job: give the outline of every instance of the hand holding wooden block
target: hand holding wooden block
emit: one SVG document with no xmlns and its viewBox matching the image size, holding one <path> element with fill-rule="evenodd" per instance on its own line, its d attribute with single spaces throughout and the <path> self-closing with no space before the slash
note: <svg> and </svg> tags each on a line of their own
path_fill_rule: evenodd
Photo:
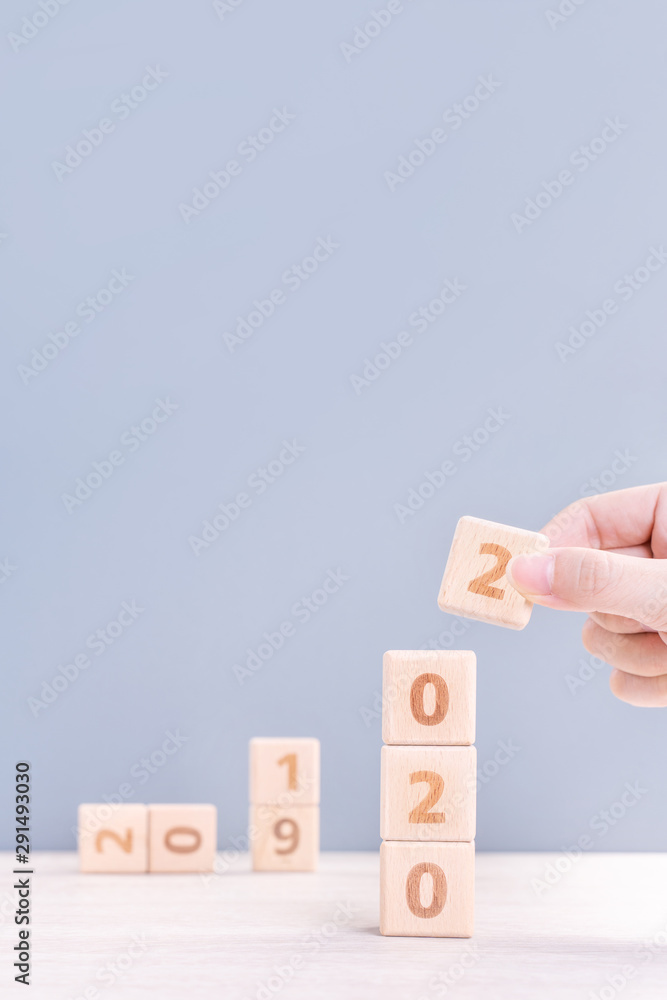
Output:
<svg viewBox="0 0 667 1000">
<path fill-rule="evenodd" d="M 78 842 L 80 871 L 90 873 L 129 873 L 146 872 L 148 868 L 148 807 L 141 804 L 128 804 L 116 805 L 105 803 L 79 805 L 78 814 Z"/>
<path fill-rule="evenodd" d="M 401 650 L 385 652 L 383 660 L 383 701 L 382 734 L 384 743 L 399 745 L 471 745 L 475 737 L 476 656 L 470 651 Z"/>
<path fill-rule="evenodd" d="M 380 857 L 381 898 L 380 921 L 380 934 L 391 936 L 472 937 L 474 921 L 474 843 L 404 843 L 390 842 L 381 844 Z"/>
<path fill-rule="evenodd" d="M 318 804 L 320 800 L 320 743 L 316 738 L 255 738 L 250 740 L 250 803 L 255 804 L 278 804 L 285 807 Z"/>
<path fill-rule="evenodd" d="M 383 840 L 416 841 L 472 841 L 475 836 L 476 814 L 476 748 L 472 747 L 384 746 L 381 751 L 381 819 L 380 834 Z"/>
<path fill-rule="evenodd" d="M 506 567 L 512 556 L 547 551 L 550 541 L 545 535 L 464 515 L 457 525 L 439 593 L 438 604 L 443 611 L 515 629 L 522 629 L 528 624 L 533 604 L 512 587 L 506 576 Z"/>
<path fill-rule="evenodd" d="M 150 804 L 149 809 L 149 872 L 205 872 L 213 870 L 217 839 L 217 811 L 215 805 L 205 804 Z"/>
</svg>

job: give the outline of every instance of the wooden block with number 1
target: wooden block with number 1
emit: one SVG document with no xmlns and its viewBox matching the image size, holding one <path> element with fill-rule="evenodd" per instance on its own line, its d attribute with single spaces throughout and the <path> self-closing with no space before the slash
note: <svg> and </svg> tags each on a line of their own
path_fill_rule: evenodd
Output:
<svg viewBox="0 0 667 1000">
<path fill-rule="evenodd" d="M 507 564 L 513 556 L 547 551 L 550 539 L 541 534 L 464 515 L 458 522 L 446 566 L 438 598 L 438 606 L 445 612 L 515 629 L 522 629 L 528 624 L 533 604 L 511 586 L 506 575 Z"/>
<path fill-rule="evenodd" d="M 252 738 L 250 742 L 250 803 L 255 804 L 279 804 L 285 806 L 320 804 L 320 743 L 316 738 Z"/>
</svg>

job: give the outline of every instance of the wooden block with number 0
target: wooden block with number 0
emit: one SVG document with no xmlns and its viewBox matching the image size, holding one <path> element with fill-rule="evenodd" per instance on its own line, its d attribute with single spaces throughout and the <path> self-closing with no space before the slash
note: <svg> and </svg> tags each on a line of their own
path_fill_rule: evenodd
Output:
<svg viewBox="0 0 667 1000">
<path fill-rule="evenodd" d="M 386 842 L 380 846 L 380 933 L 387 936 L 471 937 L 474 929 L 474 843 L 436 843 Z"/>
<path fill-rule="evenodd" d="M 385 744 L 408 745 L 471 745 L 475 738 L 476 658 L 473 651 L 402 650 L 385 652 L 383 660 L 383 701 L 382 736 Z"/>
<path fill-rule="evenodd" d="M 550 545 L 546 535 L 468 516 L 460 518 L 457 525 L 439 593 L 438 606 L 445 612 L 515 629 L 523 629 L 528 623 L 533 605 L 511 586 L 506 575 L 506 565 L 513 556 L 546 551 Z"/>
<path fill-rule="evenodd" d="M 320 800 L 320 743 L 316 738 L 255 738 L 250 740 L 250 802 L 254 804 L 278 804 L 286 807 L 318 804 Z"/>
<path fill-rule="evenodd" d="M 250 816 L 250 838 L 252 845 L 252 861 L 254 871 L 316 871 L 319 852 L 319 805 L 286 807 L 275 805 L 252 805 Z"/>
<path fill-rule="evenodd" d="M 141 804 L 128 804 L 116 805 L 105 803 L 79 805 L 78 814 L 78 842 L 80 871 L 90 873 L 131 873 L 146 872 L 148 867 L 148 807 Z"/>
<path fill-rule="evenodd" d="M 475 836 L 476 814 L 476 747 L 384 746 L 381 751 L 381 817 L 380 834 L 383 840 L 410 841 L 472 841 Z"/>
<path fill-rule="evenodd" d="M 149 809 L 149 872 L 205 872 L 213 870 L 217 839 L 217 811 L 215 806 L 210 804 L 150 804 Z"/>
</svg>

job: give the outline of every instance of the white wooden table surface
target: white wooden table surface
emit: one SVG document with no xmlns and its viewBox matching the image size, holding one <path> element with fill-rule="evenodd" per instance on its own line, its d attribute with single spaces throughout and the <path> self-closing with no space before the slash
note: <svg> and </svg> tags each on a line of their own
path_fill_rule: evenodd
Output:
<svg viewBox="0 0 667 1000">
<path fill-rule="evenodd" d="M 323 854 L 317 874 L 251 874 L 246 856 L 240 856 L 226 873 L 209 877 L 182 875 L 80 875 L 74 853 L 34 855 L 32 946 L 32 985 L 28 993 L 13 981 L 11 950 L 17 939 L 13 920 L 12 855 L 2 857 L 0 996 L 52 1000 L 108 1000 L 212 998 L 262 1000 L 312 998 L 431 1000 L 444 996 L 469 1000 L 555 1000 L 559 998 L 646 1000 L 667 998 L 667 854 L 584 854 L 548 891 L 538 894 L 531 885 L 559 855 L 531 854 L 477 854 L 476 935 L 470 940 L 380 937 L 378 930 L 378 855 L 373 853 Z"/>
</svg>

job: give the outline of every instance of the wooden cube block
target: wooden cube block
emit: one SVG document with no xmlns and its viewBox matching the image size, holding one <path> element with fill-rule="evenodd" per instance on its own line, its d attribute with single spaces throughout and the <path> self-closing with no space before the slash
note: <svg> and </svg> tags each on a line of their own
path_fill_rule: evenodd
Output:
<svg viewBox="0 0 667 1000">
<path fill-rule="evenodd" d="M 316 871 L 319 852 L 319 805 L 285 807 L 274 805 L 252 805 L 250 812 L 250 835 L 254 871 Z"/>
<path fill-rule="evenodd" d="M 383 746 L 381 753 L 381 834 L 382 840 L 413 841 L 472 841 L 475 836 L 476 814 L 476 748 L 470 747 Z"/>
<path fill-rule="evenodd" d="M 152 804 L 148 806 L 149 814 L 149 872 L 204 872 L 213 870 L 217 841 L 217 808 L 210 804 Z"/>
<path fill-rule="evenodd" d="M 80 805 L 78 811 L 78 842 L 80 871 L 92 873 L 117 873 L 146 872 L 148 867 L 148 807 L 142 804 L 129 804 L 117 805 L 100 803 Z"/>
<path fill-rule="evenodd" d="M 380 933 L 389 936 L 461 937 L 471 937 L 474 929 L 474 843 L 434 843 L 386 842 L 380 846 Z"/>
<path fill-rule="evenodd" d="M 255 804 L 278 804 L 285 807 L 318 804 L 320 799 L 320 744 L 317 738 L 255 738 L 250 741 L 250 803 Z"/>
<path fill-rule="evenodd" d="M 385 743 L 400 745 L 471 745 L 475 740 L 476 656 L 470 651 L 403 650 L 385 652 L 383 660 L 383 699 L 382 736 Z"/>
<path fill-rule="evenodd" d="M 505 572 L 507 564 L 512 556 L 545 551 L 549 546 L 549 539 L 545 535 L 472 517 L 466 516 L 460 519 L 457 525 L 439 593 L 438 604 L 443 611 L 514 629 L 522 629 L 528 624 L 533 604 L 511 586 Z"/>
</svg>

